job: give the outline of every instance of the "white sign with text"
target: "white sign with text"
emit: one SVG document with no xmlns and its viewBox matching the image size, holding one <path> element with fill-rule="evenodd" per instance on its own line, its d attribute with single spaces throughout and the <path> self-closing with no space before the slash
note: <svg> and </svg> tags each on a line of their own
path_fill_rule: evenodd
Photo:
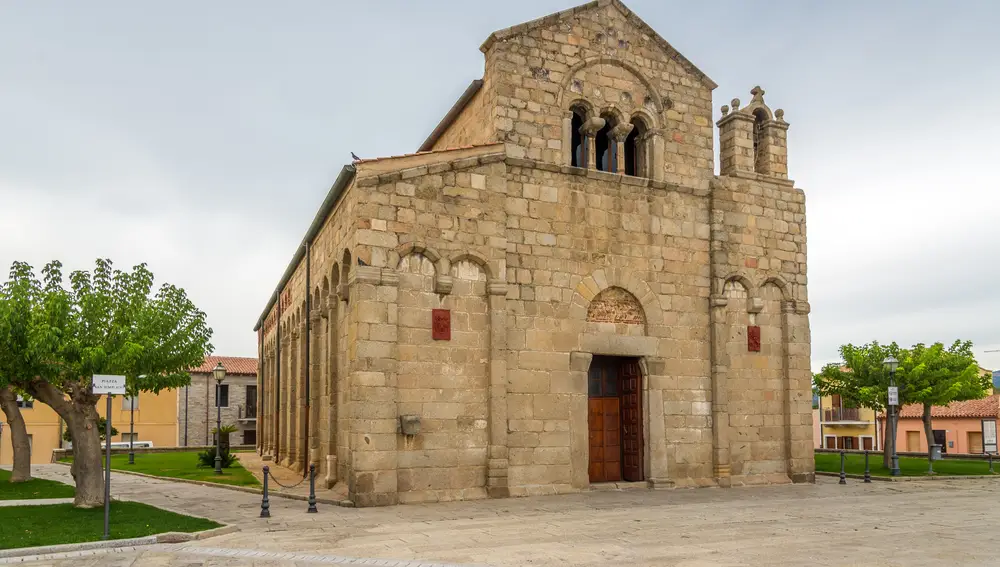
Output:
<svg viewBox="0 0 1000 567">
<path fill-rule="evenodd" d="M 92 393 L 97 394 L 126 395 L 126 380 L 125 376 L 109 375 L 93 375 L 92 380 Z"/>
<path fill-rule="evenodd" d="M 895 406 L 899 405 L 898 387 L 894 386 L 890 386 L 888 389 L 888 405 Z"/>
<path fill-rule="evenodd" d="M 982 423 L 983 448 L 985 453 L 997 453 L 997 435 L 996 420 L 983 420 Z"/>
</svg>

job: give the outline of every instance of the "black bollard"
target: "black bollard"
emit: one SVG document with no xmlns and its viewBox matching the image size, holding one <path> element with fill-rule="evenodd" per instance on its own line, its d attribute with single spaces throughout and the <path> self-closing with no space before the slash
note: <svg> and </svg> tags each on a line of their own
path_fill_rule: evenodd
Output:
<svg viewBox="0 0 1000 567">
<path fill-rule="evenodd" d="M 309 488 L 310 488 L 307 513 L 317 513 L 315 490 L 315 464 L 310 464 L 309 469 Z"/>
<path fill-rule="evenodd" d="M 864 483 L 872 483 L 871 478 L 869 464 L 869 451 L 865 449 L 865 462 Z"/>
<path fill-rule="evenodd" d="M 839 484 L 846 485 L 845 458 L 845 452 L 841 450 L 840 455 L 841 469 L 839 479 Z"/>
<path fill-rule="evenodd" d="M 269 506 L 270 508 L 268 493 L 268 485 L 269 467 L 265 465 L 263 468 L 263 493 L 260 516 L 262 518 L 270 518 Z"/>
</svg>

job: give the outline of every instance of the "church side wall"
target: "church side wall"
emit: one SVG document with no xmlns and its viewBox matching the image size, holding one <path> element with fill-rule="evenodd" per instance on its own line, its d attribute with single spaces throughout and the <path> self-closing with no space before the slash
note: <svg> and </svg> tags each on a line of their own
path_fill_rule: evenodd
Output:
<svg viewBox="0 0 1000 567">
<path fill-rule="evenodd" d="M 491 83 L 484 80 L 483 84 L 448 128 L 435 143 L 432 150 L 440 150 L 487 143 L 494 141 L 494 135 L 491 127 L 492 123 L 489 117 L 495 101 L 495 94 Z"/>
</svg>

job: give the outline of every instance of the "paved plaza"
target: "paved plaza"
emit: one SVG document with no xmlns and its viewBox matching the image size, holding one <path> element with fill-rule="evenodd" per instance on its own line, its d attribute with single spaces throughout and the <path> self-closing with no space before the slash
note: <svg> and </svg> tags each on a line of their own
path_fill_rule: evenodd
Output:
<svg viewBox="0 0 1000 567">
<path fill-rule="evenodd" d="M 400 565 L 493 565 L 497 566 L 604 565 L 703 567 L 712 566 L 881 566 L 1000 565 L 1000 544 L 993 535 L 999 520 L 1000 480 L 935 481 L 836 485 L 836 479 L 821 478 L 817 484 L 725 489 L 597 491 L 571 495 L 358 509 L 321 506 L 319 514 L 306 514 L 304 502 L 274 498 L 271 520 L 259 519 L 259 497 L 252 494 L 116 474 L 112 485 L 117 496 L 240 525 L 241 531 L 192 543 L 33 561 L 26 565 L 79 566 L 183 566 Z M 37 477 L 68 479 L 69 468 L 55 465 L 36 467 Z"/>
</svg>

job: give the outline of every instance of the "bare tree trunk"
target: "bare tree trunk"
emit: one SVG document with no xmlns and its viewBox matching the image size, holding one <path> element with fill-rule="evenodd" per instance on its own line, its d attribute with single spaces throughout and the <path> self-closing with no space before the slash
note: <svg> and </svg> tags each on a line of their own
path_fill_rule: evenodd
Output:
<svg viewBox="0 0 1000 567">
<path fill-rule="evenodd" d="M 24 420 L 18 407 L 16 393 L 9 387 L 0 388 L 0 406 L 8 422 L 13 452 L 13 464 L 10 482 L 14 483 L 23 482 L 31 479 L 30 468 L 30 443 Z"/>
<path fill-rule="evenodd" d="M 934 441 L 933 434 L 931 413 L 932 411 L 932 405 L 924 403 L 923 406 L 923 414 L 922 419 L 927 440 L 928 450 L 928 459 L 931 469 L 933 465 L 931 447 Z"/>
<path fill-rule="evenodd" d="M 96 406 L 99 397 L 89 393 L 89 389 L 70 384 L 71 393 L 69 400 L 61 390 L 42 380 L 34 380 L 29 385 L 29 393 L 51 407 L 63 418 L 70 433 L 73 444 L 73 465 L 71 470 L 76 484 L 75 506 L 79 508 L 92 508 L 102 506 L 104 502 L 104 480 L 100 434 L 98 427 L 99 417 Z"/>
</svg>

